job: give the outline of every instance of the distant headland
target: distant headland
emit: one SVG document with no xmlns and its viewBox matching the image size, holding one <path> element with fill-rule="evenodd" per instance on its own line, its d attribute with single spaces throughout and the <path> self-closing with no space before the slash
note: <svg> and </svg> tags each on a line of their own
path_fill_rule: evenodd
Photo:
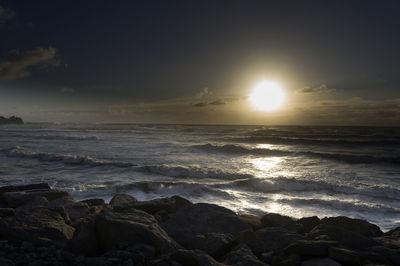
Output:
<svg viewBox="0 0 400 266">
<path fill-rule="evenodd" d="M 6 118 L 2 116 L 0 116 L 0 125 L 18 124 L 24 124 L 23 120 L 20 117 L 12 116 L 8 118 Z"/>
</svg>

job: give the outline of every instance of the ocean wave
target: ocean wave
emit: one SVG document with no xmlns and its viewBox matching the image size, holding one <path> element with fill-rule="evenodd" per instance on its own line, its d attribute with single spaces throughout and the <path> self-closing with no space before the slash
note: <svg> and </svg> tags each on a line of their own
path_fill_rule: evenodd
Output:
<svg viewBox="0 0 400 266">
<path fill-rule="evenodd" d="M 136 166 L 137 165 L 132 163 L 126 162 L 119 162 L 99 159 L 84 155 L 69 154 L 51 153 L 46 152 L 38 151 L 27 150 L 21 147 L 17 146 L 8 149 L 4 151 L 6 155 L 12 157 L 31 158 L 49 162 L 59 162 L 67 164 L 76 165 L 102 166 L 128 167 Z"/>
<path fill-rule="evenodd" d="M 336 199 L 330 199 L 308 198 L 283 198 L 276 201 L 280 203 L 288 204 L 295 207 L 311 207 L 309 206 L 327 208 L 342 212 L 348 211 L 353 212 L 372 212 L 389 213 L 391 214 L 400 212 L 400 209 L 394 207 L 379 203 L 364 202 L 356 201 L 347 201 Z"/>
<path fill-rule="evenodd" d="M 283 145 L 360 145 L 377 146 L 381 145 L 385 146 L 392 145 L 400 145 L 400 140 L 396 139 L 375 140 L 371 139 L 356 139 L 334 138 L 316 138 L 313 136 L 308 137 L 310 138 L 292 137 L 264 136 L 250 136 L 248 137 L 241 137 L 226 139 L 229 141 L 241 143 L 257 143 Z"/>
<path fill-rule="evenodd" d="M 10 135 L 12 134 L 8 134 L 3 137 L 12 138 L 21 138 L 36 139 L 55 140 L 97 140 L 101 139 L 97 136 L 85 136 L 67 135 L 61 135 L 53 134 L 55 135 L 49 134 L 38 135 L 24 134 L 16 134 Z"/>
<path fill-rule="evenodd" d="M 400 156 L 390 157 L 383 157 L 368 155 L 355 155 L 336 153 L 323 153 L 307 151 L 294 151 L 280 150 L 261 148 L 253 148 L 230 144 L 224 145 L 220 145 L 205 144 L 201 145 L 194 145 L 190 147 L 194 148 L 209 151 L 216 152 L 220 152 L 233 154 L 240 155 L 247 155 L 270 156 L 304 156 L 339 161 L 356 164 L 360 164 L 364 163 L 368 164 L 373 163 L 386 163 L 391 164 L 400 165 Z"/>
<path fill-rule="evenodd" d="M 229 180 L 243 178 L 249 178 L 253 177 L 253 175 L 240 173 L 226 172 L 222 170 L 196 166 L 169 165 L 148 165 L 140 167 L 144 172 L 165 176 L 179 178 L 206 179 L 204 178 L 218 179 Z"/>
<path fill-rule="evenodd" d="M 229 193 L 220 190 L 209 186 L 208 185 L 195 182 L 173 181 L 153 181 L 147 180 L 145 181 L 139 181 L 114 187 L 116 193 L 125 193 L 131 191 L 139 191 L 147 194 L 166 195 L 164 194 L 173 195 L 189 195 L 192 197 L 199 197 L 207 195 L 219 196 L 223 198 L 231 197 Z"/>
<path fill-rule="evenodd" d="M 295 193 L 312 192 L 310 193 L 319 192 L 323 192 L 329 195 L 333 194 L 334 195 L 342 194 L 347 195 L 357 195 L 366 196 L 371 198 L 382 199 L 392 201 L 396 201 L 400 199 L 400 190 L 396 188 L 384 186 L 362 186 L 362 187 L 350 184 L 349 185 L 327 182 L 323 180 L 311 180 L 283 177 L 279 177 L 267 180 L 255 178 L 236 180 L 222 184 L 217 184 L 216 187 L 223 189 L 232 189 L 243 190 L 258 193 Z"/>
</svg>

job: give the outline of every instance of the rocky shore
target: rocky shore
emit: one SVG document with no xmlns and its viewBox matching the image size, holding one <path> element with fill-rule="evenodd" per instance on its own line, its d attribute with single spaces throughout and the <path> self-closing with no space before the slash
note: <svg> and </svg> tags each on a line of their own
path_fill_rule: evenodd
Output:
<svg viewBox="0 0 400 266">
<path fill-rule="evenodd" d="M 139 201 L 130 195 L 116 194 L 108 205 L 101 199 L 91 199 L 77 202 L 66 192 L 52 189 L 45 183 L 19 186 L 0 187 L 0 265 L 180 265 L 302 265 L 306 266 L 323 265 L 400 265 L 400 227 L 384 233 L 377 226 L 362 220 L 345 217 L 331 217 L 320 219 L 316 217 L 307 217 L 296 220 L 278 214 L 268 213 L 262 216 L 238 215 L 230 210 L 216 205 L 201 203 L 194 204 L 179 196 L 148 201 Z"/>
</svg>

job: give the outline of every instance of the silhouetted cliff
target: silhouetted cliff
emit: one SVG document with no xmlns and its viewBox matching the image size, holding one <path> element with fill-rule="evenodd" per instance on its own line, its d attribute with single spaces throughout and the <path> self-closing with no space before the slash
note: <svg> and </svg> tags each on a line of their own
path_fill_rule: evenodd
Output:
<svg viewBox="0 0 400 266">
<path fill-rule="evenodd" d="M 13 124 L 23 124 L 23 120 L 22 119 L 18 117 L 12 116 L 9 118 L 7 118 L 0 116 L 0 125 Z"/>
</svg>

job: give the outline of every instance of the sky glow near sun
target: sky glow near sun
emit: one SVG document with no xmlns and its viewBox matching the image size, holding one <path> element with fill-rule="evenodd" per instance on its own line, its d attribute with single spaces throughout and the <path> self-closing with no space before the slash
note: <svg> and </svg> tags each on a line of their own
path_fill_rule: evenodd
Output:
<svg viewBox="0 0 400 266">
<path fill-rule="evenodd" d="M 255 85 L 250 95 L 249 99 L 252 105 L 257 109 L 261 111 L 270 112 L 278 110 L 284 104 L 285 96 L 283 90 L 279 84 L 275 82 L 269 81 L 261 81 Z"/>
</svg>

